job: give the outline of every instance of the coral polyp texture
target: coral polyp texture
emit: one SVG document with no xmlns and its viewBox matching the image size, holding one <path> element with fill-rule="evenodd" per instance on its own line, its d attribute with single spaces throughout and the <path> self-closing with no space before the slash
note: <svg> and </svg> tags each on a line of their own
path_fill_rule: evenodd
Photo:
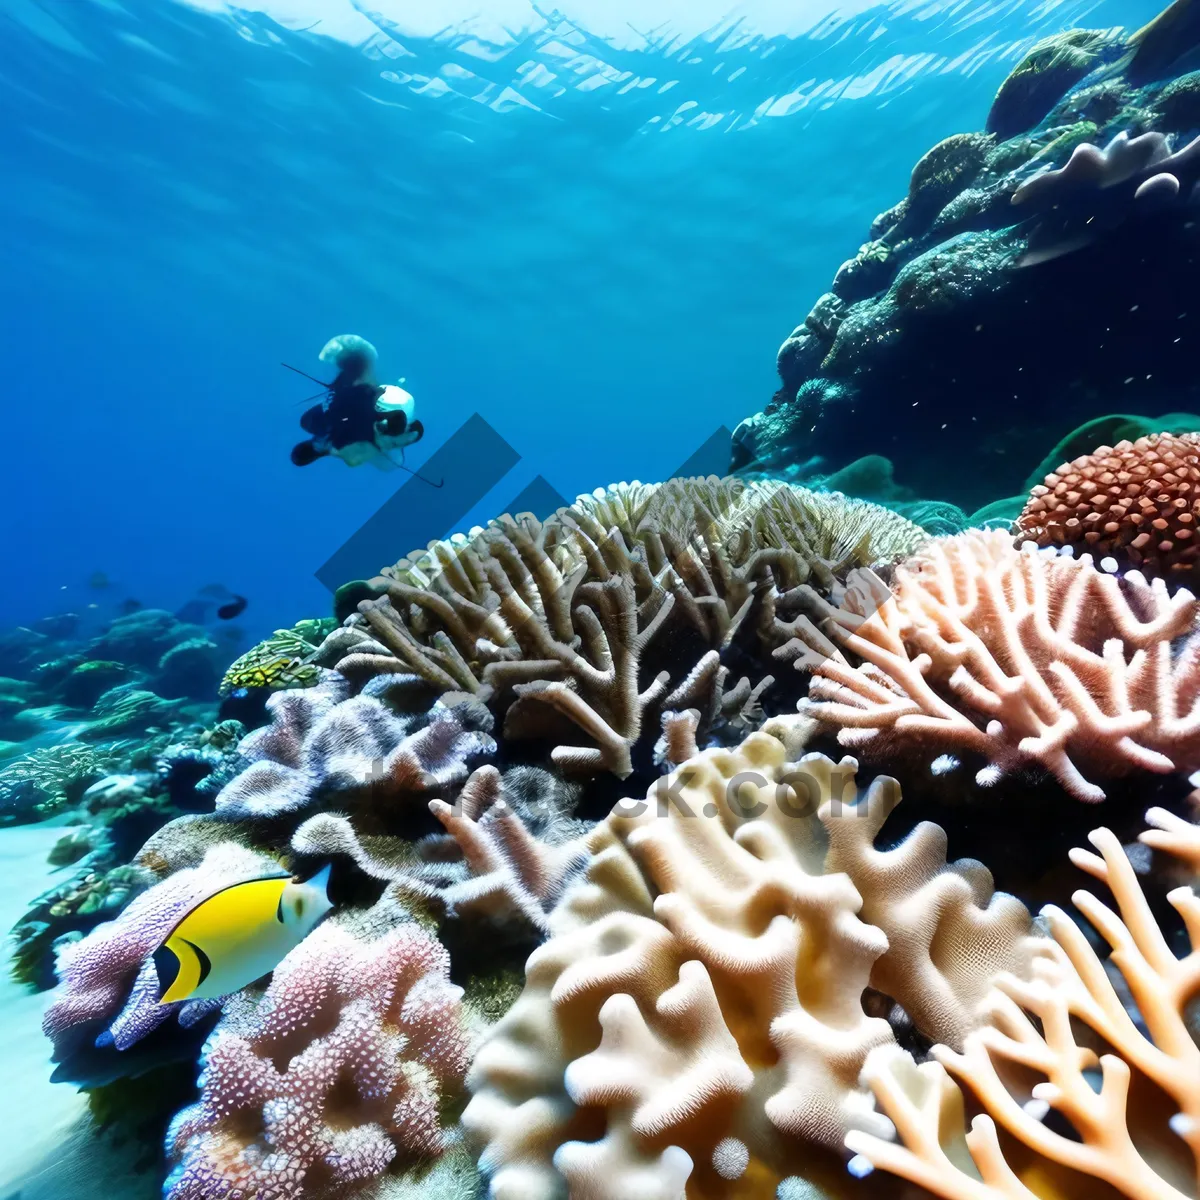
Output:
<svg viewBox="0 0 1200 1200">
<path fill-rule="evenodd" d="M 177 1164 L 164 1189 L 169 1200 L 211 1200 L 215 1197 L 247 1196 L 262 1200 L 317 1200 L 349 1196 L 376 1183 L 389 1168 L 410 1166 L 440 1155 L 449 1143 L 440 1108 L 461 1081 L 467 1062 L 468 1041 L 462 1020 L 461 989 L 448 982 L 449 956 L 438 943 L 413 925 L 402 926 L 373 937 L 343 924 L 325 923 L 282 961 L 263 995 L 241 993 L 230 1004 L 204 1050 L 200 1101 L 176 1115 L 167 1137 L 168 1154 Z"/>
<path fill-rule="evenodd" d="M 80 941 L 63 945 L 57 962 L 61 988 L 43 1018 L 44 1033 L 54 1041 L 57 1060 L 64 1061 L 84 1043 L 100 1039 L 124 1051 L 176 1013 L 185 1021 L 205 1007 L 205 1002 L 160 1004 L 161 987 L 152 956 L 181 919 L 202 900 L 231 884 L 282 872 L 277 861 L 227 841 L 210 848 L 198 866 L 180 870 L 137 896 L 115 920 L 100 925 Z"/>
<path fill-rule="evenodd" d="M 1140 770 L 1163 774 L 1200 767 L 1200 638 L 1195 631 L 1200 604 L 1190 592 L 1131 573 L 1120 579 L 1085 562 L 1018 547 L 1002 532 L 971 531 L 935 542 L 896 572 L 889 594 L 876 579 L 859 578 L 842 610 L 813 598 L 822 629 L 803 616 L 791 625 L 796 639 L 780 652 L 814 673 L 804 711 L 838 730 L 839 742 L 894 761 L 923 755 L 936 771 L 956 767 L 960 755 L 984 761 L 975 779 L 985 787 L 1024 767 L 1050 773 L 1076 799 L 1092 802 L 1105 798 L 1104 781 Z"/>
<path fill-rule="evenodd" d="M 1190 1200 L 1200 1193 L 1200 1058 L 1190 1006 L 1200 988 L 1200 901 L 1191 886 L 1174 889 L 1167 897 L 1188 932 L 1187 953 L 1179 956 L 1157 918 L 1126 853 L 1110 830 L 1100 828 L 1089 837 L 1096 852 L 1074 850 L 1071 861 L 1105 886 L 1116 902 L 1113 908 L 1086 890 L 1076 891 L 1072 902 L 1111 950 L 1106 961 L 1070 915 L 1054 906 L 1043 912 L 1051 936 L 1037 942 L 1030 979 L 998 975 L 986 1002 L 987 1021 L 967 1034 L 961 1048 L 934 1047 L 931 1061 L 918 1065 L 898 1047 L 885 1046 L 869 1054 L 862 1078 L 893 1125 L 896 1138 L 882 1138 L 863 1128 L 846 1139 L 863 1163 L 905 1178 L 943 1200 L 1075 1200 L 1102 1195 L 1144 1200 Z M 1193 869 L 1200 860 L 1200 828 L 1153 809 L 1144 842 L 1179 857 Z M 967 1125 L 966 1096 L 977 1114 Z"/>
<path fill-rule="evenodd" d="M 732 750 L 708 750 L 662 781 L 641 804 L 625 801 L 590 835 L 591 863 L 550 915 L 549 938 L 527 962 L 525 991 L 480 1050 L 467 1080 L 473 1094 L 462 1121 L 478 1144 L 494 1200 L 744 1197 L 773 1196 L 785 1180 L 820 1185 L 828 1196 L 852 1196 L 859 1183 L 846 1172 L 840 1145 L 847 1131 L 865 1126 L 884 1132 L 857 1080 L 872 1050 L 895 1042 L 892 1022 L 865 1012 L 862 995 L 869 986 L 927 1037 L 961 1047 L 979 1019 L 977 1008 L 998 972 L 1024 978 L 1033 945 L 1028 913 L 1016 899 L 992 893 L 990 876 L 977 862 L 946 863 L 942 830 L 923 824 L 896 848 L 880 851 L 873 840 L 900 795 L 894 780 L 879 779 L 857 804 L 853 760 L 810 755 L 788 763 L 789 723 L 780 720 Z"/>
<path fill-rule="evenodd" d="M 466 780 L 474 763 L 495 752 L 495 742 L 484 730 L 492 720 L 482 707 L 436 705 L 427 712 L 403 715 L 372 694 L 351 696 L 344 680 L 331 673 L 317 686 L 277 692 L 266 702 L 271 722 L 247 736 L 238 748 L 248 766 L 216 795 L 215 814 L 230 821 L 276 819 L 296 823 L 311 812 L 328 807 L 350 808 L 369 826 L 385 828 L 421 808 L 435 791 L 457 790 Z"/>
<path fill-rule="evenodd" d="M 346 651 L 336 665 L 354 683 L 386 672 L 415 676 L 439 693 L 467 693 L 486 701 L 500 717 L 508 742 L 546 742 L 553 762 L 564 773 L 629 775 L 649 758 L 663 712 L 696 709 L 701 740 L 724 729 L 742 737 L 762 715 L 760 699 L 772 682 L 759 665 L 770 660 L 763 600 L 805 584 L 835 595 L 848 569 L 889 562 L 915 549 L 925 538 L 923 530 L 883 508 L 778 484 L 753 484 L 711 477 L 656 485 L 622 484 L 585 496 L 543 523 L 529 516 L 504 518 L 404 559 L 376 582 L 388 594 L 360 604 L 360 649 L 344 629 L 334 636 Z M 758 673 L 735 680 L 725 659 Z"/>
<path fill-rule="evenodd" d="M 1017 523 L 1020 533 L 1043 546 L 1073 546 L 1090 551 L 1097 558 L 1112 555 L 1153 575 L 1194 573 L 1200 558 L 1200 435 L 1192 434 L 1158 434 L 1103 447 L 1060 466 L 1034 489 Z"/>
</svg>

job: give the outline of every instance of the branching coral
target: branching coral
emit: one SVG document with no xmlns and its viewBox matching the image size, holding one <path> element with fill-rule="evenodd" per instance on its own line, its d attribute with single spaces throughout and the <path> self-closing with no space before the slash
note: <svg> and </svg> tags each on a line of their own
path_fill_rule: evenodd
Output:
<svg viewBox="0 0 1200 1200">
<path fill-rule="evenodd" d="M 509 739 L 553 742 L 553 762 L 568 773 L 631 775 L 642 735 L 657 730 L 659 710 L 695 706 L 707 732 L 713 713 L 735 718 L 740 710 L 727 693 L 757 699 L 766 681 L 727 688 L 728 672 L 719 658 L 742 635 L 750 640 L 752 657 L 763 595 L 807 583 L 830 595 L 851 566 L 893 560 L 922 542 L 924 532 L 888 511 L 863 503 L 782 485 L 711 479 L 620 485 L 581 499 L 546 522 L 505 517 L 472 535 L 434 544 L 384 574 L 388 596 L 359 605 L 371 634 L 391 655 L 352 652 L 339 662 L 339 671 L 354 681 L 385 671 L 410 672 L 441 692 L 467 692 L 487 701 L 502 716 Z M 697 650 L 691 660 L 678 646 L 689 637 Z"/>
<path fill-rule="evenodd" d="M 360 835 L 345 816 L 320 813 L 303 823 L 292 838 L 292 851 L 318 859 L 337 854 L 346 855 L 364 875 L 390 883 L 394 893 L 448 918 L 468 917 L 494 925 L 514 923 L 541 936 L 547 929 L 547 913 L 588 857 L 582 838 L 589 826 L 568 816 L 576 799 L 573 789 L 548 772 L 528 767 L 515 767 L 503 774 L 489 765 L 475 770 L 453 805 L 436 798 L 428 805 L 447 833 L 428 837 L 413 845 L 393 837 Z"/>
<path fill-rule="evenodd" d="M 896 572 L 890 596 L 874 580 L 859 578 L 847 607 L 839 611 L 813 597 L 828 638 L 804 617 L 791 624 L 796 639 L 780 653 L 815 673 L 805 711 L 838 729 L 841 744 L 902 757 L 916 749 L 946 766 L 946 756 L 974 753 L 988 762 L 975 778 L 984 786 L 1021 767 L 1040 767 L 1054 776 L 1071 795 L 1088 802 L 1105 798 L 1100 780 L 1138 769 L 1164 773 L 1200 767 L 1200 637 L 1193 633 L 1200 604 L 1186 589 L 1169 596 L 1165 583 L 1132 573 L 1119 580 L 1090 564 L 1015 548 L 1005 533 L 972 531 L 936 542 Z M 1173 643 L 1191 633 L 1180 649 Z M 845 655 L 863 664 L 852 668 Z"/>
<path fill-rule="evenodd" d="M 468 1059 L 459 989 L 448 982 L 449 957 L 439 944 L 411 924 L 374 938 L 333 921 L 318 928 L 277 967 L 263 996 L 242 993 L 231 1003 L 205 1049 L 200 1102 L 177 1115 L 167 1136 L 167 1150 L 178 1163 L 165 1188 L 169 1200 L 204 1200 L 241 1194 L 263 1200 L 341 1198 L 372 1184 L 391 1166 L 437 1156 L 447 1145 L 439 1110 L 447 1092 L 460 1082 Z"/>
<path fill-rule="evenodd" d="M 1200 1192 L 1200 1057 L 1189 1007 L 1200 988 L 1200 901 L 1190 887 L 1177 888 L 1167 897 L 1188 930 L 1189 952 L 1178 958 L 1158 923 L 1128 858 L 1113 833 L 1100 828 L 1089 837 L 1098 853 L 1074 850 L 1071 861 L 1108 887 L 1116 902 L 1115 910 L 1085 890 L 1076 891 L 1072 901 L 1111 949 L 1107 967 L 1079 926 L 1062 909 L 1048 908 L 1044 915 L 1052 937 L 1039 942 L 1031 980 L 999 976 L 987 1002 L 988 1022 L 968 1033 L 960 1051 L 935 1046 L 932 1061 L 919 1066 L 895 1046 L 871 1052 L 862 1077 L 899 1134 L 895 1142 L 864 1131 L 850 1133 L 846 1144 L 871 1165 L 906 1178 L 945 1200 L 1042 1200 L 1093 1196 L 1100 1185 L 1132 1200 L 1186 1200 Z M 1195 865 L 1200 859 L 1200 829 L 1154 809 L 1149 818 L 1161 826 L 1142 839 Z M 967 1129 L 958 1079 L 982 1110 Z"/>
<path fill-rule="evenodd" d="M 894 780 L 880 780 L 856 806 L 852 762 L 809 755 L 790 765 L 780 738 L 759 732 L 733 751 L 709 750 L 666 779 L 639 805 L 624 803 L 591 836 L 592 863 L 550 916 L 550 939 L 528 959 L 525 992 L 480 1051 L 468 1080 L 474 1094 L 462 1120 L 483 1147 L 481 1159 L 495 1200 L 624 1197 L 698 1198 L 771 1195 L 779 1181 L 799 1174 L 834 1190 L 851 1182 L 833 1153 L 848 1130 L 871 1120 L 856 1078 L 871 1049 L 893 1041 L 890 1024 L 863 1012 L 863 989 L 882 987 L 923 1029 L 959 1044 L 975 1024 L 975 1004 L 1001 969 L 1022 976 L 1029 953 L 1028 914 L 1016 900 L 992 895 L 986 872 L 975 863 L 947 867 L 940 830 L 923 826 L 893 851 L 877 851 L 871 841 L 898 797 Z M 787 722 L 770 727 L 787 737 Z"/>
<path fill-rule="evenodd" d="M 1056 468 L 1032 493 L 1017 522 L 1019 531 L 1042 546 L 1079 546 L 1099 556 L 1113 554 L 1153 575 L 1194 571 L 1200 559 L 1200 434 L 1158 434 L 1105 446 Z"/>
</svg>

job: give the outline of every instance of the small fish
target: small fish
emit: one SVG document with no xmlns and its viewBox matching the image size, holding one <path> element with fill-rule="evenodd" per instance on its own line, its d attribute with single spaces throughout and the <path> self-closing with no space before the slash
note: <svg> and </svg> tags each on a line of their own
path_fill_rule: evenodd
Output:
<svg viewBox="0 0 1200 1200">
<path fill-rule="evenodd" d="M 307 882 L 297 883 L 285 875 L 258 879 L 229 886 L 194 907 L 173 930 L 153 956 L 162 991 L 160 1003 L 225 996 L 257 980 L 274 969 L 332 907 L 327 895 L 330 870 L 328 865 Z"/>
<path fill-rule="evenodd" d="M 104 571 L 96 571 L 89 577 L 89 587 L 94 590 L 107 590 L 110 586 L 110 580 Z"/>
<path fill-rule="evenodd" d="M 120 606 L 120 611 L 122 615 L 129 615 L 140 610 L 144 607 L 143 603 L 135 598 L 129 597 Z"/>
<path fill-rule="evenodd" d="M 245 597 L 235 594 L 232 601 L 216 609 L 217 616 L 223 620 L 231 620 L 240 615 L 248 605 L 248 601 Z"/>
</svg>

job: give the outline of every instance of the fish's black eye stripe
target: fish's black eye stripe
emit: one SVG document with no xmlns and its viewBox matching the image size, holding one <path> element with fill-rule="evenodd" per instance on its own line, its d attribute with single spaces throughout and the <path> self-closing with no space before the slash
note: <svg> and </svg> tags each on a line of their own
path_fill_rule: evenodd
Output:
<svg viewBox="0 0 1200 1200">
<path fill-rule="evenodd" d="M 186 939 L 179 939 L 191 948 L 196 955 L 199 965 L 199 976 L 196 986 L 202 985 L 210 973 L 212 968 L 211 962 L 207 955 L 202 951 L 200 947 L 191 942 Z"/>
</svg>

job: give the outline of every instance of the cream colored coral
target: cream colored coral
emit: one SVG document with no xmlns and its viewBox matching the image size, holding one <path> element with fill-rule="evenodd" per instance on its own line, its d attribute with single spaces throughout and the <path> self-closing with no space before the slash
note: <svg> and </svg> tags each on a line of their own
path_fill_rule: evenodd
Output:
<svg viewBox="0 0 1200 1200">
<path fill-rule="evenodd" d="M 1148 583 L 1134 572 L 1121 581 L 1086 562 L 1045 556 L 1031 547 L 1017 550 L 1003 532 L 972 531 L 931 543 L 915 560 L 897 569 L 890 596 L 874 580 L 857 578 L 841 611 L 810 595 L 827 638 L 803 617 L 789 628 L 796 640 L 780 654 L 815 672 L 805 711 L 838 728 L 841 743 L 877 753 L 925 748 L 931 758 L 970 752 L 987 760 L 976 781 L 987 786 L 1014 769 L 1037 765 L 1054 775 L 1068 792 L 1084 801 L 1100 801 L 1106 794 L 1098 780 L 1140 769 L 1163 773 L 1200 766 L 1200 634 L 1177 652 L 1172 641 L 1195 630 L 1200 604 L 1186 589 L 1170 594 L 1161 579 Z M 863 663 L 852 668 L 845 654 Z"/>
<path fill-rule="evenodd" d="M 503 717 L 506 738 L 552 741 L 558 767 L 581 775 L 607 771 L 625 779 L 633 772 L 635 747 L 663 710 L 697 709 L 703 737 L 718 722 L 734 728 L 737 737 L 757 725 L 759 697 L 773 679 L 732 679 L 719 657 L 739 635 L 764 661 L 774 642 L 760 615 L 776 594 L 809 583 L 822 594 L 835 594 L 847 569 L 892 560 L 924 543 L 924 531 L 888 510 L 834 494 L 819 494 L 784 485 L 708 477 L 654 485 L 620 484 L 583 497 L 542 523 L 527 514 L 508 516 L 410 555 L 375 581 L 388 595 L 360 605 L 361 618 L 378 644 L 360 653 L 340 631 L 338 670 L 355 681 L 386 671 L 410 673 L 440 692 L 466 692 L 483 698 Z"/>
<path fill-rule="evenodd" d="M 1187 927 L 1191 951 L 1178 958 L 1160 929 L 1127 856 L 1112 832 L 1101 828 L 1089 836 L 1098 853 L 1072 851 L 1072 862 L 1106 885 L 1117 902 L 1115 911 L 1087 891 L 1076 891 L 1072 901 L 1112 949 L 1108 970 L 1079 926 L 1063 911 L 1050 906 L 1044 915 L 1053 937 L 1038 947 L 1032 979 L 999 976 L 988 1000 L 989 1022 L 968 1034 L 961 1052 L 935 1046 L 932 1061 L 918 1067 L 894 1046 L 878 1050 L 869 1057 L 862 1077 L 899 1133 L 896 1142 L 859 1130 L 847 1136 L 847 1146 L 875 1166 L 908 1179 L 947 1200 L 1036 1200 L 1047 1197 L 1090 1197 L 1099 1181 L 1132 1200 L 1193 1200 L 1200 1192 L 1200 1051 L 1191 1028 L 1189 1007 L 1200 990 L 1200 900 L 1189 886 L 1176 889 L 1167 896 Z M 1154 809 L 1149 817 L 1159 828 L 1143 835 L 1144 842 L 1179 853 L 1188 862 L 1200 861 L 1200 829 Z M 966 1084 L 985 1110 L 966 1131 L 962 1097 L 951 1076 Z M 1069 1138 L 1043 1120 L 1049 1108 L 1063 1115 L 1079 1136 Z M 1023 1149 L 1009 1166 L 996 1127 Z"/>
<path fill-rule="evenodd" d="M 629 1200 L 710 1200 L 766 1195 L 790 1175 L 818 1180 L 831 1196 L 850 1195 L 853 1183 L 836 1152 L 849 1128 L 884 1130 L 857 1080 L 871 1049 L 893 1043 L 890 1024 L 863 1012 L 862 993 L 886 978 L 893 998 L 910 1012 L 929 1010 L 941 1037 L 965 1034 L 973 1025 L 973 1006 L 999 969 L 1022 970 L 1027 961 L 1028 916 L 1014 900 L 992 896 L 977 865 L 945 866 L 944 847 L 927 826 L 886 855 L 870 842 L 897 798 L 894 781 L 880 781 L 857 807 L 852 758 L 836 763 L 818 754 L 787 762 L 788 722 L 776 721 L 733 751 L 706 751 L 660 782 L 639 806 L 625 801 L 590 836 L 591 865 L 550 915 L 550 938 L 528 959 L 525 991 L 476 1057 L 464 1125 L 477 1141 L 494 1200 Z M 862 919 L 868 907 L 896 932 L 895 948 L 882 928 Z"/>
</svg>

